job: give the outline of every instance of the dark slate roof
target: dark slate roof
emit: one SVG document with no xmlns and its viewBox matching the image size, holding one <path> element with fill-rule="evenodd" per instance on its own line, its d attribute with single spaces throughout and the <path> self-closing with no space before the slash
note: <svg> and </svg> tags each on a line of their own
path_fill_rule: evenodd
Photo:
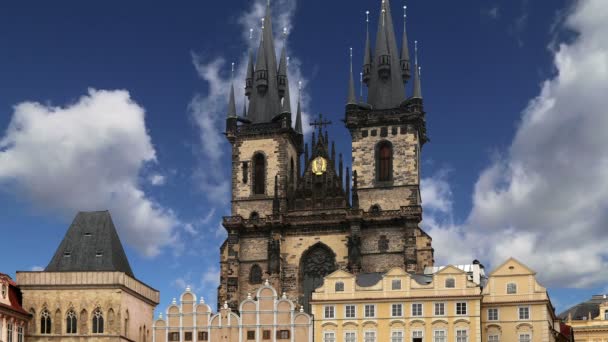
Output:
<svg viewBox="0 0 608 342">
<path fill-rule="evenodd" d="M 573 320 L 581 320 L 588 319 L 590 312 L 592 318 L 598 317 L 600 314 L 599 310 L 599 306 L 604 302 L 608 301 L 603 295 L 594 295 L 590 300 L 577 304 L 558 315 L 559 318 L 565 320 L 569 318 L 567 317 L 571 314 Z"/>
<path fill-rule="evenodd" d="M 375 272 L 373 273 L 361 273 L 356 276 L 356 284 L 361 287 L 368 287 L 373 286 L 379 282 L 382 278 L 384 274 L 384 273 Z"/>
<path fill-rule="evenodd" d="M 109 211 L 100 211 L 98 212 L 79 212 L 74 219 L 51 261 L 46 268 L 46 272 L 62 272 L 107 271 L 114 271 L 123 272 L 132 277 L 134 276 L 114 225 Z"/>
</svg>

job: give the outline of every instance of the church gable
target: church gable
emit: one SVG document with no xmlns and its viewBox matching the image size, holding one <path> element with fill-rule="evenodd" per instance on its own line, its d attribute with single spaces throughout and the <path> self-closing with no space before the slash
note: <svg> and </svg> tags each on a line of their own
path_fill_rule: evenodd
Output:
<svg viewBox="0 0 608 342">
<path fill-rule="evenodd" d="M 341 153 L 336 161 L 335 144 L 332 143 L 330 152 L 329 139 L 327 133 L 323 136 L 321 128 L 318 131 L 318 138 L 313 134 L 311 153 L 309 158 L 307 146 L 305 156 L 304 173 L 299 179 L 291 200 L 289 209 L 294 210 L 307 210 L 349 208 L 349 198 L 348 184 L 346 191 L 343 186 L 344 182 L 342 157 Z M 319 125 L 320 128 L 332 122 L 324 121 L 321 117 L 312 125 Z M 349 173 L 347 168 L 346 177 L 348 179 Z"/>
</svg>

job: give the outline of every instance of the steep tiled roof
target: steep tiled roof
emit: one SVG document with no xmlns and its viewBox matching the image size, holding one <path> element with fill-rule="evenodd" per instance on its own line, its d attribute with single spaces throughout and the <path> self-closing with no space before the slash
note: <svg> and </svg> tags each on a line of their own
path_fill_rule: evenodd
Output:
<svg viewBox="0 0 608 342">
<path fill-rule="evenodd" d="M 109 211 L 101 211 L 97 212 L 79 212 L 72 223 L 51 261 L 46 268 L 46 272 L 114 271 L 123 272 L 132 277 L 134 276 L 110 215 Z"/>
</svg>

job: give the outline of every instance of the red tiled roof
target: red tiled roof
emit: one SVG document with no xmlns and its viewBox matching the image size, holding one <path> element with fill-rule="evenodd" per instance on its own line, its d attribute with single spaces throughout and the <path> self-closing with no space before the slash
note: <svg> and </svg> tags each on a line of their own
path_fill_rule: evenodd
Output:
<svg viewBox="0 0 608 342">
<path fill-rule="evenodd" d="M 29 313 L 23 309 L 21 302 L 21 292 L 16 283 L 12 279 L 11 277 L 5 274 L 0 273 L 0 278 L 7 278 L 9 285 L 8 292 L 8 296 L 10 305 L 0 303 L 0 308 L 5 308 L 11 311 L 19 313 L 25 315 L 29 316 Z"/>
</svg>

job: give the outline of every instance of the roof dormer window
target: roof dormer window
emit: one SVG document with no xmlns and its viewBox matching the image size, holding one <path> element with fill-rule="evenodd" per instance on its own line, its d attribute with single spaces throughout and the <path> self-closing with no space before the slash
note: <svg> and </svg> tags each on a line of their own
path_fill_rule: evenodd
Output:
<svg viewBox="0 0 608 342">
<path fill-rule="evenodd" d="M 71 252 L 64 252 L 64 257 L 67 257 L 65 258 L 70 257 L 71 257 Z"/>
</svg>

